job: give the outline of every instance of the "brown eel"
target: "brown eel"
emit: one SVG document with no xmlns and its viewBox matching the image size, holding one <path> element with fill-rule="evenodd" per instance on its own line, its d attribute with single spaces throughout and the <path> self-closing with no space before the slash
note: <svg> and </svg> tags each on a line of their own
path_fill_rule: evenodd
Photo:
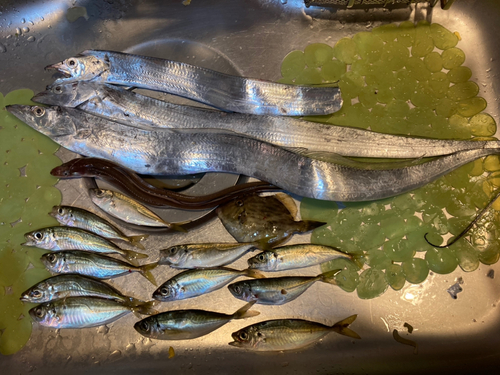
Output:
<svg viewBox="0 0 500 375">
<path fill-rule="evenodd" d="M 56 167 L 50 172 L 53 176 L 64 179 L 69 178 L 81 178 L 86 177 L 102 179 L 118 188 L 127 195 L 147 205 L 158 207 L 172 207 L 190 210 L 195 210 L 212 208 L 240 197 L 260 192 L 271 191 L 281 191 L 282 189 L 269 183 L 260 181 L 241 184 L 230 187 L 211 194 L 200 196 L 192 196 L 155 187 L 146 182 L 134 172 L 127 168 L 110 161 L 91 157 L 87 158 L 77 158 Z"/>
</svg>

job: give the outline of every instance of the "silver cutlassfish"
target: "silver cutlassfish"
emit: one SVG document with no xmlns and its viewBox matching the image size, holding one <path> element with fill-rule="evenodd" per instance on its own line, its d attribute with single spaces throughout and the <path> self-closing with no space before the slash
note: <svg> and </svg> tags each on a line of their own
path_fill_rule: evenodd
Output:
<svg viewBox="0 0 500 375">
<path fill-rule="evenodd" d="M 71 151 L 84 155 L 111 160 L 142 174 L 184 175 L 205 172 L 223 172 L 247 175 L 266 181 L 299 196 L 336 201 L 369 201 L 395 196 L 422 186 L 467 163 L 485 156 L 500 153 L 500 149 L 496 146 L 460 152 L 440 157 L 425 163 L 368 163 L 354 161 L 335 154 L 325 154 L 297 152 L 235 133 L 213 130 L 200 131 L 186 130 L 146 130 L 129 127 L 73 109 L 56 107 L 48 108 L 15 105 L 6 107 L 9 112 Z"/>
<path fill-rule="evenodd" d="M 226 74 L 184 63 L 169 60 L 110 51 L 88 50 L 61 62 L 47 66 L 46 69 L 56 69 L 66 76 L 56 80 L 54 85 L 84 80 L 128 86 L 165 92 L 194 100 L 226 111 L 255 114 L 266 114 L 295 116 L 328 114 L 338 111 L 342 104 L 339 88 L 330 86 L 296 86 L 255 79 L 250 79 Z"/>
<path fill-rule="evenodd" d="M 190 128 L 202 128 L 223 129 L 243 134 L 284 147 L 298 147 L 314 151 L 325 151 L 354 157 L 397 158 L 415 158 L 445 155 L 460 151 L 482 148 L 487 144 L 500 147 L 500 143 L 496 141 L 486 142 L 416 138 L 378 133 L 366 130 L 311 122 L 293 118 L 273 116 L 262 116 L 234 113 L 227 113 L 188 106 L 177 105 L 152 98 L 110 85 L 84 81 L 54 86 L 36 95 L 32 100 L 45 104 L 76 108 L 86 112 L 131 126 L 147 129 L 159 127 L 175 129 Z"/>
</svg>

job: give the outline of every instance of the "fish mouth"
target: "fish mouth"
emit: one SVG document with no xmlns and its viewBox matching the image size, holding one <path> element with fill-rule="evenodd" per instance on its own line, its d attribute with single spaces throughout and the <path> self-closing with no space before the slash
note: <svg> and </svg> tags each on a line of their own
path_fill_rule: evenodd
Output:
<svg viewBox="0 0 500 375">
<path fill-rule="evenodd" d="M 242 347 L 242 343 L 238 341 L 234 341 L 227 343 L 231 346 L 238 347 Z"/>
<path fill-rule="evenodd" d="M 25 234 L 25 236 L 26 242 L 22 243 L 21 242 L 21 246 L 35 246 L 35 242 L 31 235 L 29 234 Z"/>
<path fill-rule="evenodd" d="M 26 302 L 30 302 L 29 294 L 27 293 L 23 293 L 20 298 L 21 301 Z"/>
<path fill-rule="evenodd" d="M 48 96 L 48 93 L 46 91 L 42 91 L 44 92 L 41 92 L 32 97 L 31 101 L 38 102 L 44 104 L 46 104 L 39 100 L 40 99 L 42 99 Z"/>
<path fill-rule="evenodd" d="M 62 74 L 64 78 L 68 78 L 72 77 L 71 72 L 68 67 L 67 68 L 63 62 L 57 62 L 59 63 L 52 64 L 45 67 L 44 69 L 47 71 L 55 70 Z"/>
<path fill-rule="evenodd" d="M 8 105 L 4 107 L 7 111 L 18 118 L 22 119 L 24 117 L 27 108 L 31 108 L 30 106 L 20 105 Z"/>
</svg>

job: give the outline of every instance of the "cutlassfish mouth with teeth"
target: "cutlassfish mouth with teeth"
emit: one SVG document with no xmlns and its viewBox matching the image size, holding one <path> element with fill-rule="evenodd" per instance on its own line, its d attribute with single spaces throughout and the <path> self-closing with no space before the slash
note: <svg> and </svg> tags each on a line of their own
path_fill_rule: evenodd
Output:
<svg viewBox="0 0 500 375">
<path fill-rule="evenodd" d="M 56 70 L 64 76 L 64 78 L 68 78 L 72 77 L 71 71 L 69 69 L 63 62 L 59 62 L 59 63 L 52 64 L 45 67 L 45 70 Z"/>
</svg>

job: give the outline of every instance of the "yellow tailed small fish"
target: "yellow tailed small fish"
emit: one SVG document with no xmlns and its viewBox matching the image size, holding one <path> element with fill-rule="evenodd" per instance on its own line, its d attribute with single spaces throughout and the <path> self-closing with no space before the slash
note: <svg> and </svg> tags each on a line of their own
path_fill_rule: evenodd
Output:
<svg viewBox="0 0 500 375">
<path fill-rule="evenodd" d="M 320 264 L 329 261 L 336 259 L 346 259 L 355 262 L 358 267 L 363 267 L 358 256 L 345 253 L 333 247 L 323 245 L 307 244 L 298 244 L 275 248 L 271 250 L 262 252 L 253 257 L 248 259 L 249 268 L 268 272 L 288 270 L 302 268 Z"/>
<path fill-rule="evenodd" d="M 129 243 L 144 250 L 144 246 L 140 242 L 141 240 L 146 239 L 149 235 L 127 236 L 109 222 L 95 214 L 81 208 L 66 206 L 54 206 L 50 214 L 52 216 L 61 224 L 66 226 L 80 228 L 96 234 L 104 238 L 124 241 Z"/>
<path fill-rule="evenodd" d="M 156 267 L 158 263 L 153 263 L 140 266 L 135 266 L 117 259 L 102 255 L 84 251 L 74 250 L 63 251 L 45 254 L 41 257 L 41 261 L 50 272 L 58 274 L 64 273 L 84 275 L 101 279 L 107 279 L 117 277 L 135 272 L 138 272 L 154 285 L 157 285 L 153 275 L 149 272 Z"/>
<path fill-rule="evenodd" d="M 98 189 L 89 189 L 89 192 L 91 199 L 97 206 L 110 215 L 128 223 L 143 226 L 167 228 L 183 232 L 187 231 L 178 225 L 167 222 L 143 205 L 132 199 L 116 191 L 102 189 L 96 188 Z"/>
<path fill-rule="evenodd" d="M 135 330 L 144 336 L 152 339 L 165 340 L 178 340 L 193 339 L 207 334 L 219 328 L 232 320 L 248 318 L 259 315 L 259 312 L 253 311 L 247 311 L 252 307 L 255 302 L 248 303 L 233 314 L 226 314 L 201 310 L 178 310 L 165 312 L 145 318 L 134 325 Z"/>
<path fill-rule="evenodd" d="M 129 303 L 134 306 L 154 306 L 156 301 L 146 302 L 132 297 L 126 296 L 110 285 L 91 277 L 75 274 L 61 274 L 46 279 L 36 284 L 21 294 L 21 301 L 33 303 L 41 303 L 48 302 L 53 300 L 71 297 L 98 297 L 108 299 L 116 300 L 123 303 Z"/>
<path fill-rule="evenodd" d="M 228 288 L 235 297 L 244 301 L 255 301 L 259 304 L 270 305 L 281 305 L 290 302 L 298 297 L 317 281 L 325 282 L 330 284 L 337 285 L 335 275 L 341 270 L 332 270 L 319 275 L 315 277 L 287 276 L 283 277 L 246 280 L 240 281 L 229 285 Z"/>
<path fill-rule="evenodd" d="M 67 297 L 69 298 L 60 299 L 41 304 L 31 309 L 29 313 L 34 321 L 43 326 L 59 329 L 60 328 L 86 328 L 95 327 L 108 324 L 131 312 L 142 314 L 152 314 L 151 306 L 136 306 L 131 303 L 124 303 L 113 300 L 95 297 Z"/>
<path fill-rule="evenodd" d="M 262 278 L 266 277 L 257 271 L 249 269 L 239 270 L 223 267 L 198 269 L 184 271 L 176 275 L 161 285 L 153 294 L 153 298 L 163 302 L 179 300 L 196 297 L 219 289 L 240 276 L 245 276 L 255 278 Z"/>
<path fill-rule="evenodd" d="M 137 252 L 120 248 L 110 241 L 95 234 L 78 228 L 67 227 L 59 226 L 40 229 L 25 234 L 26 243 L 21 244 L 25 246 L 34 246 L 40 248 L 54 251 L 67 250 L 81 250 L 99 253 L 108 253 L 119 254 L 129 261 L 133 262 L 137 259 L 146 258 L 149 256 Z"/>
<path fill-rule="evenodd" d="M 358 315 L 353 315 L 331 326 L 325 325 L 315 322 L 299 319 L 287 319 L 271 320 L 258 323 L 246 327 L 231 334 L 234 341 L 229 343 L 229 345 L 253 351 L 281 351 L 299 349 L 312 344 L 329 333 L 334 332 L 353 338 L 358 339 L 362 338 L 357 333 L 348 328 L 356 319 Z"/>
<path fill-rule="evenodd" d="M 216 267 L 226 265 L 233 262 L 249 251 L 254 251 L 257 245 L 254 243 L 201 243 L 199 244 L 190 244 L 176 245 L 160 251 L 160 258 L 158 263 L 161 265 L 169 265 L 175 268 L 188 268 L 186 269 L 199 268 Z"/>
</svg>

